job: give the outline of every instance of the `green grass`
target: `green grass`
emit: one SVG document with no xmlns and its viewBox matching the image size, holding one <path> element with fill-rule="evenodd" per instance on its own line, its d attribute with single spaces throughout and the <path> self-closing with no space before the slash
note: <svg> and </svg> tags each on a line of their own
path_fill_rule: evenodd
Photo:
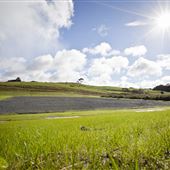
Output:
<svg viewBox="0 0 170 170">
<path fill-rule="evenodd" d="M 113 92 L 118 94 L 122 92 L 121 89 L 122 88 L 117 87 L 93 86 L 80 84 L 74 83 L 56 83 L 36 82 L 0 82 L 0 96 L 64 96 L 83 97 L 87 97 L 85 96 L 92 97 L 99 97 L 99 96 Z"/>
<path fill-rule="evenodd" d="M 99 170 L 108 169 L 158 169 L 170 169 L 170 108 L 164 108 L 166 110 L 150 112 L 143 110 L 143 112 L 136 112 L 136 110 L 104 110 L 57 113 L 44 114 L 26 115 L 0 115 L 0 170 L 2 167 L 9 169 L 62 169 L 95 169 Z M 49 116 L 69 116 L 72 115 L 78 115 L 78 118 L 66 119 L 44 119 Z"/>
<path fill-rule="evenodd" d="M 1 82 L 0 85 L 1 89 L 7 89 L 8 87 L 8 90 L 14 90 L 12 89 L 27 91 L 32 91 L 43 92 L 47 91 L 48 92 L 52 91 L 61 92 L 69 91 L 76 92 L 83 92 L 81 93 L 90 92 L 96 92 L 101 93 L 115 91 L 121 91 L 121 88 L 117 87 L 101 86 L 96 86 L 86 85 L 75 83 L 55 83 L 37 82 Z"/>
<path fill-rule="evenodd" d="M 144 89 L 124 88 L 108 86 L 93 86 L 75 83 L 62 83 L 32 82 L 0 82 L 0 99 L 7 98 L 5 97 L 12 96 L 61 96 L 82 97 L 101 97 L 124 98 L 132 98 L 160 100 L 170 100 L 170 92 L 164 92 L 164 94 L 161 94 L 160 91 L 155 91 L 148 89 Z"/>
<path fill-rule="evenodd" d="M 5 95 L 0 95 L 0 100 L 3 100 L 11 98 L 13 96 Z"/>
</svg>

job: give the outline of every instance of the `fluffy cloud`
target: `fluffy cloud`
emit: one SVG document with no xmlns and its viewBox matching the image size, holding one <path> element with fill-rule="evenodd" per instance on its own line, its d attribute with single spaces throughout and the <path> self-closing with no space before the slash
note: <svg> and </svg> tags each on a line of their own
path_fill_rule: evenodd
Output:
<svg viewBox="0 0 170 170">
<path fill-rule="evenodd" d="M 117 83 L 116 83 L 118 87 L 134 87 L 134 84 L 129 82 L 129 81 L 128 77 L 124 76 L 123 75 Z"/>
<path fill-rule="evenodd" d="M 101 85 L 107 84 L 111 82 L 112 82 L 112 76 L 116 73 L 120 73 L 121 70 L 127 68 L 128 64 L 129 63 L 127 58 L 120 56 L 114 56 L 110 58 L 105 58 L 105 57 L 94 59 L 91 64 L 88 70 L 88 76 L 92 84 L 94 84 L 94 82 Z"/>
<path fill-rule="evenodd" d="M 131 55 L 135 57 L 136 55 L 137 57 L 145 55 L 147 51 L 146 47 L 143 45 L 139 45 L 141 46 L 137 46 L 126 48 L 124 51 L 125 55 Z"/>
<path fill-rule="evenodd" d="M 0 30 L 0 45 L 1 43 L 0 52 L 0 57 L 9 57 L 13 56 L 15 57 L 22 56 L 30 58 L 31 57 L 50 52 L 54 52 L 62 46 L 58 40 L 60 34 L 59 31 L 62 28 L 69 28 L 72 23 L 71 18 L 74 12 L 72 0 L 62 1 L 55 1 L 53 0 L 49 1 L 44 0 L 40 1 L 33 2 L 25 1 L 23 3 L 19 2 L 2 2 L 0 6 L 0 21 L 1 25 Z"/>
<path fill-rule="evenodd" d="M 64 50 L 57 52 L 57 53 L 54 59 L 54 67 L 56 71 L 54 74 L 52 78 L 57 80 L 60 81 L 75 81 L 79 78 L 83 76 L 84 76 L 84 67 L 86 63 L 86 55 L 77 50 L 73 49 L 68 51 Z"/>
<path fill-rule="evenodd" d="M 92 48 L 84 48 L 83 51 L 84 53 L 88 53 L 92 55 L 98 55 L 105 56 L 116 55 L 120 53 L 119 51 L 115 50 L 113 50 L 110 44 L 105 42 L 103 42 L 98 45 Z"/>
<path fill-rule="evenodd" d="M 153 61 L 145 59 L 145 58 L 140 57 L 140 58 L 135 61 L 129 68 L 128 73 L 129 76 L 133 77 L 140 76 L 144 77 L 151 76 L 160 76 L 162 74 L 162 70 L 159 64 Z"/>
<path fill-rule="evenodd" d="M 21 58 L 15 58 L 15 57 L 10 59 L 4 58 L 5 59 L 1 60 L 0 65 L 0 72 L 3 72 L 4 75 L 8 75 L 17 74 L 25 70 L 25 69 L 24 65 L 26 64 L 26 60 L 24 58 L 20 57 Z"/>
<path fill-rule="evenodd" d="M 161 54 L 163 55 L 159 55 L 157 61 L 158 64 L 163 68 L 167 70 L 170 70 L 170 54 L 165 55 Z"/>
<path fill-rule="evenodd" d="M 70 0 L 66 1 L 46 1 L 37 3 L 37 5 L 35 5 L 35 3 L 33 8 L 37 10 L 35 10 L 40 24 L 44 30 L 42 30 L 44 34 L 45 32 L 47 37 L 47 38 L 51 39 L 51 38 L 60 36 L 59 35 L 59 28 L 65 27 L 68 28 L 70 27 L 72 23 L 70 19 L 73 14 L 73 2 Z"/>
<path fill-rule="evenodd" d="M 97 28 L 93 28 L 93 31 L 95 31 L 102 37 L 104 37 L 108 35 L 109 28 L 105 25 L 103 24 L 101 25 Z"/>
<path fill-rule="evenodd" d="M 148 24 L 147 23 L 142 21 L 135 21 L 127 23 L 126 22 L 125 26 L 132 27 L 144 26 Z"/>
<path fill-rule="evenodd" d="M 170 83 L 170 76 L 165 76 L 160 79 L 164 82 L 161 84 L 166 84 Z"/>
<path fill-rule="evenodd" d="M 156 61 L 153 61 L 140 57 L 129 67 L 129 62 L 127 57 L 117 55 L 113 55 L 113 50 L 110 44 L 104 42 L 97 45 L 93 48 L 86 48 L 82 50 L 73 49 L 67 50 L 60 50 L 54 55 L 50 54 L 42 55 L 32 58 L 15 57 L 5 58 L 1 58 L 0 67 L 0 79 L 4 81 L 15 78 L 19 76 L 22 80 L 27 81 L 52 81 L 50 82 L 60 81 L 64 82 L 66 81 L 71 82 L 75 82 L 81 77 L 85 78 L 85 83 L 89 84 L 98 85 L 108 85 L 126 87 L 153 87 L 160 84 L 167 84 L 170 80 L 170 76 L 161 77 L 163 68 L 168 71 L 169 67 L 169 55 L 159 55 Z M 87 57 L 89 55 L 92 57 Z M 157 80 L 156 76 L 159 78 Z"/>
<path fill-rule="evenodd" d="M 52 56 L 48 54 L 48 55 L 39 56 L 35 58 L 28 64 L 27 69 L 28 70 L 33 71 L 31 72 L 40 71 L 44 71 L 44 72 L 53 68 L 53 64 L 54 60 Z"/>
<path fill-rule="evenodd" d="M 143 80 L 140 82 L 135 83 L 139 86 L 137 87 L 146 88 L 152 88 L 156 86 L 161 84 L 165 85 L 169 83 L 170 81 L 170 76 L 164 76 L 158 79 L 152 80 Z"/>
<path fill-rule="evenodd" d="M 79 78 L 83 76 L 84 72 L 83 72 L 85 64 L 86 64 L 86 55 L 77 50 L 73 49 L 71 50 L 66 50 L 58 51 L 54 57 L 50 56 L 52 55 L 47 55 L 39 56 L 30 61 L 23 58 L 11 58 L 7 60 L 5 59 L 4 58 L 0 64 L 1 72 L 0 76 L 2 80 L 6 80 L 14 78 L 20 76 L 23 80 L 28 81 L 34 80 L 39 81 L 75 81 Z"/>
<path fill-rule="evenodd" d="M 128 67 L 128 59 L 124 57 L 120 56 L 106 57 L 109 53 L 111 56 L 112 49 L 110 45 L 106 43 L 102 43 L 98 45 L 91 51 L 93 55 L 99 54 L 105 56 L 100 58 L 94 58 L 87 60 L 86 52 L 85 54 L 79 50 L 74 49 L 68 50 L 59 50 L 53 57 L 51 54 L 43 55 L 33 58 L 18 58 L 14 57 L 6 59 L 4 58 L 1 59 L 0 69 L 0 76 L 1 80 L 6 80 L 14 78 L 19 76 L 25 81 L 29 81 L 33 80 L 40 81 L 73 81 L 75 82 L 78 78 L 82 77 L 89 82 L 104 82 L 112 80 L 112 75 L 120 72 L 124 68 Z"/>
<path fill-rule="evenodd" d="M 17 58 L 15 57 L 7 59 L 4 58 L 0 61 L 2 61 L 0 64 L 0 74 L 1 80 L 3 80 L 5 81 L 9 79 L 12 79 L 19 76 L 25 81 L 29 81 L 33 80 L 40 81 L 50 81 L 51 73 L 50 74 L 51 69 L 53 72 L 54 68 L 54 57 L 53 57 L 50 55 L 42 55 L 44 56 L 40 56 L 36 57 L 32 60 L 27 59 L 23 58 Z"/>
</svg>

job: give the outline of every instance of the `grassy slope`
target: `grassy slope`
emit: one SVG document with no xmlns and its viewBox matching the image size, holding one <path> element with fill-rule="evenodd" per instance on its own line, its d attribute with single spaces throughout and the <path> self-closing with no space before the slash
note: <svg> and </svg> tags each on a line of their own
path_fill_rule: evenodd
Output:
<svg viewBox="0 0 170 170">
<path fill-rule="evenodd" d="M 56 113 L 52 114 L 22 115 L 6 115 L 0 116 L 0 159 L 1 165 L 8 166 L 8 169 L 61 169 L 65 167 L 65 169 L 125 169 L 136 169 L 140 168 L 153 169 L 170 169 L 170 142 L 170 109 L 168 110 L 149 112 L 136 112 L 136 110 L 131 110 L 109 111 L 103 110 L 76 112 Z M 56 116 L 77 115 L 82 117 L 71 119 L 59 119 L 47 120 L 43 118 L 50 115 Z M 80 130 L 83 125 L 87 130 Z M 5 120 L 11 120 L 6 122 Z"/>
<path fill-rule="evenodd" d="M 11 94 L 15 96 L 16 95 L 62 95 L 66 94 L 71 95 L 92 95 L 97 96 L 102 95 L 108 93 L 115 92 L 119 93 L 121 90 L 121 88 L 115 87 L 111 87 L 95 86 L 83 85 L 75 83 L 52 83 L 32 82 L 20 82 L 2 83 L 1 81 L 0 86 L 0 94 L 3 95 L 7 95 Z"/>
<path fill-rule="evenodd" d="M 136 94 L 131 92 L 135 89 L 130 88 L 129 87 L 128 92 L 123 91 L 122 88 L 118 87 L 100 86 L 93 86 L 74 83 L 52 83 L 32 82 L 4 82 L 0 82 L 0 99 L 7 98 L 5 97 L 12 96 L 42 96 L 93 96 L 97 97 L 101 96 L 110 97 L 122 97 L 131 98 L 129 97 L 136 98 L 143 98 L 147 96 L 147 97 L 152 98 L 159 97 L 160 95 L 164 97 L 165 96 L 170 96 L 170 93 L 165 92 L 164 94 L 160 94 L 160 91 L 144 90 L 144 94 Z"/>
</svg>

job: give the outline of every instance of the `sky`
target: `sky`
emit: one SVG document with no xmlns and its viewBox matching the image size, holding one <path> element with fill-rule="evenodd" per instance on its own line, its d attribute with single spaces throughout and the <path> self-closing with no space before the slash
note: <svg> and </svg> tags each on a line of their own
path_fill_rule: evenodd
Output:
<svg viewBox="0 0 170 170">
<path fill-rule="evenodd" d="M 96 85 L 147 88 L 151 88 L 157 85 L 170 83 L 170 50 L 169 46 L 170 42 L 170 1 L 161 1 L 155 0 L 149 1 L 120 0 L 118 1 L 112 0 L 39 0 L 35 1 L 31 0 L 0 0 L 0 81 L 5 81 L 19 77 L 24 81 L 61 82 L 75 82 L 82 77 L 85 84 Z"/>
</svg>

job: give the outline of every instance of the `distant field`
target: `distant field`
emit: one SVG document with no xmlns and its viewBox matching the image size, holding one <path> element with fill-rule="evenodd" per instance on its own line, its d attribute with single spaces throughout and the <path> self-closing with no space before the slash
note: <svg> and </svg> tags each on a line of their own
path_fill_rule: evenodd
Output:
<svg viewBox="0 0 170 170">
<path fill-rule="evenodd" d="M 28 115 L 0 115 L 0 169 L 4 168 L 5 169 L 56 169 L 97 169 L 101 170 L 106 169 L 137 169 L 170 169 L 170 108 L 156 108 L 152 109 L 119 110 L 115 111 L 102 110 L 74 112 Z"/>
</svg>

